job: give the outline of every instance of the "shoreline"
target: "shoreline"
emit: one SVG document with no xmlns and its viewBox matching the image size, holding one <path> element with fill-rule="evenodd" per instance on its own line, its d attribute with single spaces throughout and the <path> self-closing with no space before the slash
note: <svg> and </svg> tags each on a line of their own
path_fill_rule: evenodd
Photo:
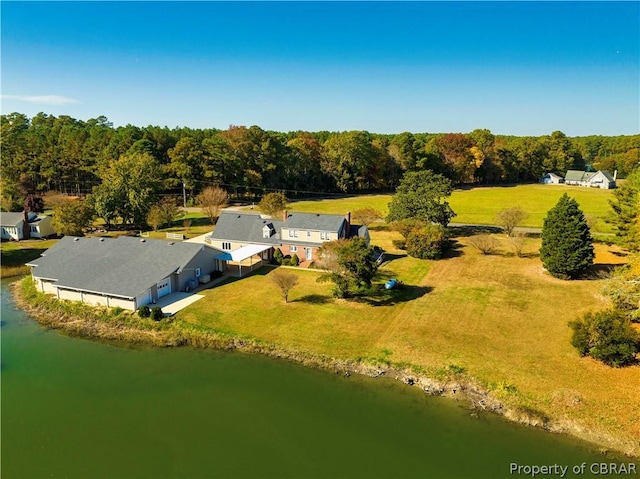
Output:
<svg viewBox="0 0 640 479">
<path fill-rule="evenodd" d="M 61 331 L 75 337 L 103 340 L 165 348 L 170 347 L 188 347 L 259 354 L 273 358 L 287 360 L 309 367 L 345 375 L 357 374 L 374 378 L 385 377 L 399 381 L 407 385 L 420 388 L 425 394 L 450 398 L 467 403 L 471 417 L 476 417 L 479 412 L 495 413 L 515 423 L 540 428 L 552 433 L 566 434 L 587 443 L 604 454 L 611 453 L 640 459 L 640 445 L 631 440 L 613 437 L 603 432 L 589 430 L 569 420 L 547 417 L 525 406 L 507 405 L 493 396 L 474 378 L 452 371 L 447 371 L 442 378 L 428 376 L 422 372 L 411 371 L 411 364 L 403 367 L 354 359 L 342 359 L 292 350 L 272 344 L 263 343 L 258 340 L 238 337 L 208 330 L 200 330 L 184 323 L 155 323 L 156 329 L 138 327 L 118 321 L 104 321 L 97 315 L 82 316 L 67 312 L 54 310 L 48 306 L 51 301 L 33 302 L 25 296 L 22 286 L 24 279 L 19 279 L 10 283 L 11 292 L 15 306 L 44 327 Z M 52 302 L 59 300 L 47 296 Z M 97 309 L 82 305 L 89 310 Z"/>
</svg>

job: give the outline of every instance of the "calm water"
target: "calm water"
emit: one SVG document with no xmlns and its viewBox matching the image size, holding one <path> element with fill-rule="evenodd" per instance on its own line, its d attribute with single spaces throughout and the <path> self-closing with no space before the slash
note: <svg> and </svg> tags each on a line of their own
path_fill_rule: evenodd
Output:
<svg viewBox="0 0 640 479">
<path fill-rule="evenodd" d="M 279 361 L 236 353 L 179 349 L 132 349 L 72 338 L 42 328 L 13 307 L 3 281 L 2 302 L 2 475 L 3 479 L 53 477 L 78 478 L 130 478 L 341 477 L 385 478 L 532 477 L 509 475 L 509 464 L 532 465 L 570 465 L 603 461 L 603 456 L 568 438 L 521 427 L 487 414 L 475 420 L 455 401 L 430 397 L 395 382 L 340 376 Z"/>
</svg>

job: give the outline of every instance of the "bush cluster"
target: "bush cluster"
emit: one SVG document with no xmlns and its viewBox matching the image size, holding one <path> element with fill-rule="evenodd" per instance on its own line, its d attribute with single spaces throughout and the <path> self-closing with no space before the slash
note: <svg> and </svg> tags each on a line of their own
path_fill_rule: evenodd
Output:
<svg viewBox="0 0 640 479">
<path fill-rule="evenodd" d="M 607 310 L 594 313 L 587 313 L 579 320 L 570 322 L 569 326 L 573 329 L 572 340 L 572 345 L 577 348 L 582 356 L 590 356 L 610 366 L 619 367 L 635 362 L 635 356 L 640 350 L 640 335 L 633 327 L 628 317 L 617 310 Z"/>
</svg>

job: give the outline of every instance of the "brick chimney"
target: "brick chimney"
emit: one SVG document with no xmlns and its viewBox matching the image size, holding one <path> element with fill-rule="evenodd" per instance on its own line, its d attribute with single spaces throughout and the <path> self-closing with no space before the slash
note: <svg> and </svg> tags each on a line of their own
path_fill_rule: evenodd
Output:
<svg viewBox="0 0 640 479">
<path fill-rule="evenodd" d="M 283 214 L 282 221 L 286 221 L 288 216 L 288 211 L 285 209 L 283 212 Z"/>
<path fill-rule="evenodd" d="M 350 233 L 351 221 L 351 213 L 349 212 L 348 211 L 345 215 L 346 223 L 347 221 L 346 232 L 346 237 L 348 238 Z"/>
</svg>

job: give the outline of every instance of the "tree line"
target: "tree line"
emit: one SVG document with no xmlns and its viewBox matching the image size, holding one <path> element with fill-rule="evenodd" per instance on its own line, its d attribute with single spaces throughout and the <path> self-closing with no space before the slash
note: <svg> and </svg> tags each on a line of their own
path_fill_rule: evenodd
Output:
<svg viewBox="0 0 640 479">
<path fill-rule="evenodd" d="M 329 132 L 282 132 L 268 131 L 256 126 L 230 126 L 227 130 L 125 125 L 116 128 L 103 116 L 85 121 L 63 115 L 57 116 L 40 113 L 31 118 L 21 113 L 11 113 L 0 117 L 1 170 L 4 210 L 24 200 L 24 192 L 40 193 L 52 190 L 70 194 L 86 195 L 109 179 L 107 172 L 123 157 L 145 154 L 152 158 L 157 171 L 153 174 L 159 190 L 168 193 L 182 193 L 182 187 L 192 199 L 208 186 L 219 185 L 233 195 L 253 194 L 259 196 L 268 191 L 287 191 L 288 196 L 307 193 L 345 193 L 369 191 L 390 191 L 396 188 L 405 172 L 429 170 L 449 178 L 455 184 L 490 184 L 535 181 L 546 172 L 564 173 L 571 168 L 615 169 L 622 178 L 640 162 L 640 135 L 607 137 L 595 136 L 570 138 L 560 131 L 537 137 L 522 137 L 495 135 L 485 128 L 466 133 L 420 133 L 380 134 L 363 131 Z"/>
</svg>

